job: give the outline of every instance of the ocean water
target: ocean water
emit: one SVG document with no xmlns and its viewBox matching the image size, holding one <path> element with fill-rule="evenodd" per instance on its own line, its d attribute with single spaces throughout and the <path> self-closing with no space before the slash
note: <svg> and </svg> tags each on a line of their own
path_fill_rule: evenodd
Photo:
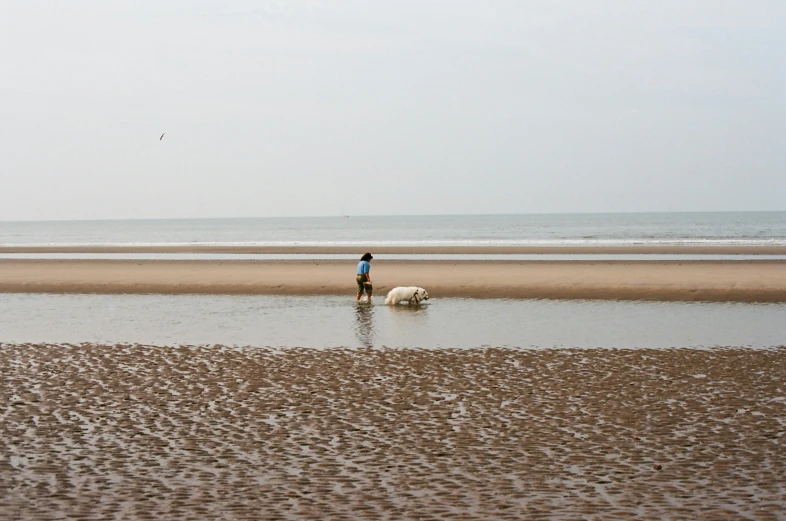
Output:
<svg viewBox="0 0 786 521">
<path fill-rule="evenodd" d="M 109 343 L 137 343 L 157 345 L 219 344 L 223 345 L 320 348 L 337 347 L 384 347 L 461 348 L 475 347 L 548 348 L 574 347 L 585 348 L 699 348 L 732 347 L 765 348 L 786 345 L 786 304 L 714 303 L 599 301 L 431 299 L 423 306 L 384 306 L 382 297 L 375 297 L 375 304 L 356 303 L 353 297 L 166 295 L 92 295 L 0 294 L 0 342 Z"/>
<path fill-rule="evenodd" d="M 786 245 L 786 212 L 720 212 L 712 213 L 561 214 L 539 215 L 417 216 L 374 216 L 277 218 L 87 221 L 29 222 L 0 222 L 0 245 L 102 245 L 123 244 L 182 245 L 186 244 L 255 245 L 610 245 L 645 244 L 760 245 Z"/>
</svg>

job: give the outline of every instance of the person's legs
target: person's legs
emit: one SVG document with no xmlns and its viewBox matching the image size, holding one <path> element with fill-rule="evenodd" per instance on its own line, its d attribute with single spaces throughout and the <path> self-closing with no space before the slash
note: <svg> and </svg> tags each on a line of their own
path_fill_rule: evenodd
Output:
<svg viewBox="0 0 786 521">
<path fill-rule="evenodd" d="M 367 279 L 365 275 L 358 274 L 356 278 L 357 286 L 357 292 L 356 301 L 359 301 L 366 290 L 365 283 Z"/>
</svg>

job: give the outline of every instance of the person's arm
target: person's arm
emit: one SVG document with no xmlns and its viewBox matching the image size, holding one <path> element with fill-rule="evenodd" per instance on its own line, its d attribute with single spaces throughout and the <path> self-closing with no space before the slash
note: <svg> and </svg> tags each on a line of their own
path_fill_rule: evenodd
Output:
<svg viewBox="0 0 786 521">
<path fill-rule="evenodd" d="M 371 283 L 370 272 L 370 262 L 368 266 L 369 271 L 366 273 L 367 279 L 368 282 Z"/>
</svg>

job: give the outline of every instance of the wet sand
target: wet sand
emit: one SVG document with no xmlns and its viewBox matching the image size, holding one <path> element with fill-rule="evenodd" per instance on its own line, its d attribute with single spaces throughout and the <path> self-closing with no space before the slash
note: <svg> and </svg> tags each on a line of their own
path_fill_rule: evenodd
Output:
<svg viewBox="0 0 786 521">
<path fill-rule="evenodd" d="M 415 285 L 425 287 L 432 297 L 595 299 L 620 299 L 637 300 L 786 302 L 786 261 L 408 261 L 380 261 L 373 263 L 372 276 L 376 295 L 382 295 L 396 285 Z M 248 261 L 94 260 L 4 260 L 0 261 L 0 292 L 96 293 L 263 294 L 301 295 L 351 295 L 356 291 L 353 261 Z"/>
<path fill-rule="evenodd" d="M 786 509 L 786 367 L 783 362 L 786 349 L 656 350 L 331 350 L 200 347 L 0 344 L 0 502 L 3 519 L 392 519 L 752 519 L 783 519 Z"/>
</svg>

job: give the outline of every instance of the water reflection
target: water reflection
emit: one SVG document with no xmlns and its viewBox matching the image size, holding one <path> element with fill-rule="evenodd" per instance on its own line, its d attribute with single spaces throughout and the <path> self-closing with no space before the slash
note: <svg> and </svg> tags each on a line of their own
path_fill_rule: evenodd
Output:
<svg viewBox="0 0 786 521">
<path fill-rule="evenodd" d="M 374 307 L 371 303 L 359 302 L 355 306 L 355 323 L 354 327 L 357 340 L 363 347 L 373 347 L 374 337 L 374 328 L 373 323 Z"/>
<path fill-rule="evenodd" d="M 394 306 L 389 306 L 389 309 L 394 313 L 402 313 L 406 314 L 415 313 L 426 314 L 429 306 L 429 304 L 423 303 L 416 304 L 401 304 Z"/>
<path fill-rule="evenodd" d="M 425 305 L 384 306 L 379 296 L 376 305 L 358 304 L 345 297 L 265 296 L 0 294 L 0 350 L 5 342 L 72 342 L 142 343 L 159 345 L 206 344 L 316 348 L 347 346 L 453 348 L 486 346 L 505 347 L 646 347 L 650 348 L 734 346 L 769 347 L 786 345 L 786 304 L 642 302 L 475 299 L 432 299 Z"/>
<path fill-rule="evenodd" d="M 386 345 L 405 347 L 420 347 L 431 344 L 441 336 L 438 332 L 431 330 L 429 320 L 429 304 L 401 304 L 394 306 L 385 306 L 385 316 L 388 320 L 389 325 L 381 336 L 384 340 Z"/>
</svg>

